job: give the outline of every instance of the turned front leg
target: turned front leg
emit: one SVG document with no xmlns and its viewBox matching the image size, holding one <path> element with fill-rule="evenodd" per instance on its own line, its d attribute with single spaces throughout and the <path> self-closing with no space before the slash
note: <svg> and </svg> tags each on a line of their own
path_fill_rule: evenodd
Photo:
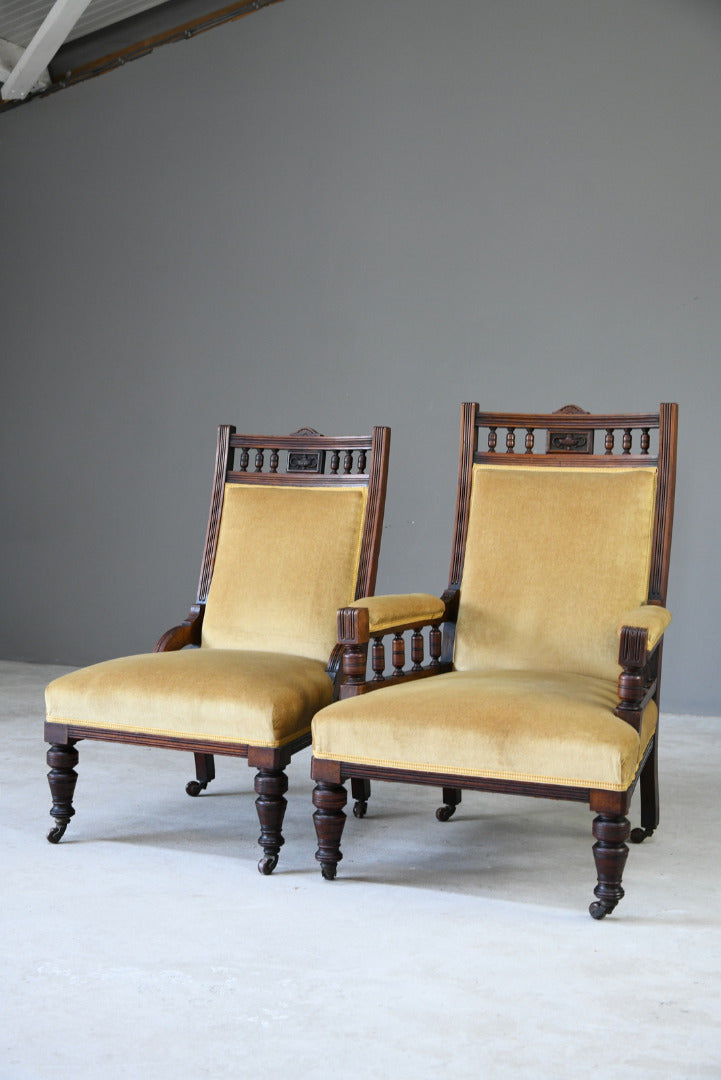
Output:
<svg viewBox="0 0 721 1080">
<path fill-rule="evenodd" d="M 327 880 L 332 880 L 336 877 L 337 864 L 342 858 L 340 843 L 346 818 L 343 808 L 347 800 L 347 793 L 344 786 L 332 783 L 318 782 L 313 792 L 312 800 L 316 810 L 313 816 L 318 842 L 318 848 L 315 855 L 316 860 L 320 862 L 322 875 Z"/>
<path fill-rule="evenodd" d="M 258 797 L 255 803 L 261 828 L 261 833 L 258 842 L 263 848 L 264 856 L 258 863 L 258 868 L 261 873 L 267 875 L 271 873 L 277 865 L 280 849 L 285 842 L 281 831 L 287 802 L 284 796 L 288 788 L 288 779 L 283 770 L 272 770 L 260 769 L 256 776 L 254 784 Z"/>
<path fill-rule="evenodd" d="M 47 753 L 47 763 L 50 767 L 48 778 L 53 804 L 50 812 L 57 824 L 47 835 L 48 842 L 58 843 L 63 836 L 69 822 L 75 812 L 72 802 L 78 776 L 74 768 L 78 764 L 79 756 L 75 746 L 76 740 L 69 740 L 67 744 L 52 744 Z"/>
<path fill-rule="evenodd" d="M 593 892 L 598 900 L 590 905 L 589 911 L 593 918 L 602 919 L 615 908 L 624 895 L 624 890 L 621 884 L 624 869 L 629 850 L 625 842 L 629 838 L 630 824 L 627 818 L 622 816 L 600 814 L 594 819 L 592 829 L 596 842 L 593 846 L 593 851 L 598 878 L 598 882 Z"/>
</svg>

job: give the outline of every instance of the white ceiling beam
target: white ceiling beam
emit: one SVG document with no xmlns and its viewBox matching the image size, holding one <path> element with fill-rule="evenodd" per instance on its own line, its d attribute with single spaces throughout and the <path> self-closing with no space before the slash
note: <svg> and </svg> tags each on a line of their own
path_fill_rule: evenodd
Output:
<svg viewBox="0 0 721 1080">
<path fill-rule="evenodd" d="M 0 37 L 0 83 L 5 82 L 8 78 L 24 52 L 23 47 L 15 43 Z M 32 89 L 37 90 L 47 89 L 51 84 L 49 72 L 45 69 L 38 78 Z"/>
<path fill-rule="evenodd" d="M 21 99 L 33 90 L 38 80 L 80 17 L 92 0 L 56 0 L 29 44 L 13 67 L 3 85 L 1 93 L 4 100 Z"/>
</svg>

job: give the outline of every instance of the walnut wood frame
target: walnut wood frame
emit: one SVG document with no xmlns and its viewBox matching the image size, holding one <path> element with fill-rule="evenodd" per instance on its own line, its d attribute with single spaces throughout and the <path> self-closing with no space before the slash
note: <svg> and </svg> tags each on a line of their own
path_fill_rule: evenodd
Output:
<svg viewBox="0 0 721 1080">
<path fill-rule="evenodd" d="M 237 434 L 234 426 L 222 425 L 218 430 L 213 488 L 196 599 L 187 617 L 160 637 L 152 651 L 165 652 L 200 645 L 203 619 L 215 562 L 226 484 L 237 484 L 305 487 L 314 486 L 366 486 L 368 490 L 355 591 L 355 599 L 374 594 L 386 493 L 391 429 L 377 425 L 370 436 L 326 437 L 306 427 L 288 436 L 264 436 Z M 258 770 L 255 780 L 256 803 L 261 829 L 259 843 L 264 850 L 258 869 L 267 875 L 275 868 L 283 842 L 282 827 L 288 783 L 284 770 L 295 753 L 311 744 L 310 732 L 278 748 L 173 736 L 157 733 L 128 733 L 114 729 L 45 722 L 45 740 L 51 744 L 47 757 L 55 825 L 48 835 L 49 842 L 58 843 L 75 811 L 72 802 L 77 777 L 78 741 L 85 739 L 176 749 L 195 754 L 196 778 L 185 787 L 189 795 L 197 796 L 215 776 L 214 755 L 248 758 L 248 765 Z M 341 661 L 344 648 L 342 643 L 334 647 L 325 670 L 333 681 L 333 699 L 338 697 L 342 680 Z M 308 470 L 295 467 L 287 470 L 292 455 L 307 456 Z M 352 789 L 360 795 L 368 786 L 359 780 Z"/>
<path fill-rule="evenodd" d="M 647 603 L 665 606 L 674 508 L 678 405 L 662 404 L 657 414 L 592 415 L 573 405 L 551 414 L 481 413 L 477 402 L 462 405 L 458 487 L 449 584 L 442 598 L 446 607 L 441 618 L 431 623 L 403 623 L 385 630 L 382 635 L 370 635 L 367 609 L 343 608 L 338 615 L 339 643 L 344 645 L 342 698 L 373 692 L 381 688 L 453 670 L 453 654 L 469 516 L 472 470 L 475 463 L 568 467 L 657 467 L 658 479 Z M 654 832 L 659 822 L 657 758 L 658 728 L 647 748 L 633 783 L 623 792 L 362 765 L 351 762 L 312 758 L 312 776 L 316 783 L 313 797 L 318 845 L 317 856 L 324 878 L 335 878 L 345 814 L 345 779 L 352 779 L 356 816 L 365 815 L 369 788 L 358 798 L 359 784 L 380 780 L 442 787 L 444 804 L 435 812 L 439 820 L 447 822 L 460 802 L 463 789 L 585 802 L 596 815 L 592 828 L 598 880 L 589 913 L 598 920 L 613 910 L 623 896 L 622 875 L 628 851 L 626 839 L 639 843 Z M 647 630 L 624 626 L 620 635 L 617 715 L 639 731 L 643 708 L 652 700 L 659 702 L 663 639 L 649 651 Z M 442 648 L 431 652 L 430 664 L 422 666 L 421 629 L 430 627 L 430 638 L 442 628 Z M 631 831 L 627 816 L 637 781 L 641 780 L 641 827 Z M 383 635 L 393 636 L 394 670 L 391 676 L 384 675 Z M 404 671 L 403 633 L 411 630 L 414 667 Z M 536 431 L 546 430 L 545 452 L 537 450 Z M 365 678 L 371 637 L 373 678 Z M 516 452 L 516 433 L 524 430 L 523 452 Z M 498 429 L 506 429 L 505 447 L 498 449 Z M 479 431 L 487 430 L 487 446 L 479 449 Z M 657 435 L 657 446 L 651 452 L 652 432 Z M 633 452 L 634 433 L 638 433 L 638 450 Z"/>
</svg>

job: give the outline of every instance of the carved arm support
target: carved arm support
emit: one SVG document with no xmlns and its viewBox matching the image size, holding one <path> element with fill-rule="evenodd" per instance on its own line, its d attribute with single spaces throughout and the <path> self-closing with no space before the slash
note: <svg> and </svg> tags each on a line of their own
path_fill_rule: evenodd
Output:
<svg viewBox="0 0 721 1080">
<path fill-rule="evenodd" d="M 342 664 L 343 678 L 340 694 L 341 698 L 352 696 L 403 680 L 424 677 L 450 669 L 450 665 L 441 663 L 441 638 L 440 623 L 454 615 L 453 610 L 449 614 L 446 600 L 428 594 L 414 593 L 363 598 L 338 611 L 338 643 L 344 647 Z M 387 635 L 393 635 L 392 649 L 393 675 L 388 677 L 383 674 L 385 666 L 385 646 L 382 638 Z M 405 642 L 402 634 L 411 630 L 411 657 L 413 664 L 411 670 L 405 672 Z M 430 628 L 428 637 L 431 660 L 427 668 L 423 668 L 424 640 L 421 631 L 425 628 Z M 367 682 L 366 673 L 369 642 L 373 640 L 372 657 L 373 679 Z"/>
<path fill-rule="evenodd" d="M 619 627 L 620 644 L 619 649 L 619 663 L 622 669 L 618 682 L 619 704 L 614 713 L 639 731 L 642 711 L 655 694 L 657 683 L 655 672 L 656 664 L 652 665 L 651 661 L 671 620 L 670 612 L 659 605 L 644 605 L 628 613 L 623 619 Z"/>
<path fill-rule="evenodd" d="M 166 631 L 159 639 L 154 647 L 153 652 L 176 651 L 189 645 L 200 646 L 201 642 L 201 631 L 205 608 L 205 604 L 196 604 L 182 623 Z"/>
</svg>

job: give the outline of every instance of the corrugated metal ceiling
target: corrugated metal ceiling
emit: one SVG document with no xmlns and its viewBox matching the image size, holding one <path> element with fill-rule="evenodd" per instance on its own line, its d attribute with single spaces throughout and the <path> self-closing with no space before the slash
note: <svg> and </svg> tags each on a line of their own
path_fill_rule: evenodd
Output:
<svg viewBox="0 0 721 1080">
<path fill-rule="evenodd" d="M 103 74 L 149 54 L 165 44 L 182 41 L 264 9 L 283 0 L 0 0 L 0 112 Z"/>
<path fill-rule="evenodd" d="M 34 35 L 53 6 L 55 0 L 0 0 L 0 37 L 25 48 L 30 42 Z M 159 5 L 165 0 L 93 0 L 66 39 L 72 40 Z"/>
</svg>

